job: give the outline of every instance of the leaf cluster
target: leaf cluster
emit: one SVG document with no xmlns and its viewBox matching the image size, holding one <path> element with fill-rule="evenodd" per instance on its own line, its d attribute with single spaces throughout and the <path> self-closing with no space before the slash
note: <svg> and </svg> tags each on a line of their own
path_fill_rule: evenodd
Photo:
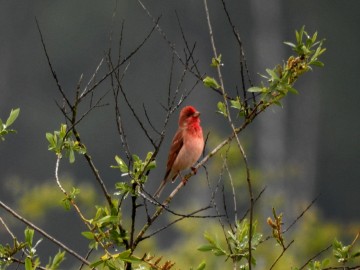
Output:
<svg viewBox="0 0 360 270">
<path fill-rule="evenodd" d="M 19 242 L 15 237 L 13 240 L 13 245 L 12 247 L 8 244 L 5 246 L 0 245 L 0 269 L 4 269 L 14 262 L 24 264 L 26 270 L 34 270 L 39 268 L 41 263 L 39 257 L 37 253 L 37 248 L 42 241 L 40 238 L 35 244 L 34 241 L 34 230 L 27 228 L 24 231 L 24 235 L 25 239 L 23 242 Z M 60 264 L 65 258 L 65 252 L 58 251 L 54 258 L 49 257 L 49 261 L 45 268 L 48 270 L 54 270 L 59 269 Z M 16 254 L 19 254 L 22 258 L 25 254 L 25 260 L 16 259 Z"/>
<path fill-rule="evenodd" d="M 345 263 L 350 262 L 356 258 L 360 256 L 360 250 L 353 251 L 355 242 L 356 242 L 358 238 L 360 233 L 358 233 L 355 238 L 353 242 L 349 245 L 344 245 L 342 242 L 335 239 L 333 243 L 333 254 L 336 259 L 341 263 Z"/>
<path fill-rule="evenodd" d="M 234 231 L 228 230 L 227 233 L 227 237 L 226 241 L 228 244 L 227 248 L 223 247 L 217 237 L 209 234 L 210 233 L 205 233 L 204 236 L 208 243 L 203 245 L 198 248 L 199 251 L 207 252 L 211 251 L 215 256 L 224 256 L 233 260 L 234 261 L 239 262 L 243 259 L 249 260 L 249 245 L 250 225 L 249 220 L 245 219 L 242 221 L 237 221 Z M 257 232 L 257 222 L 252 222 L 251 236 L 252 242 L 251 246 L 252 250 L 256 250 L 257 246 L 259 245 L 262 238 L 262 234 Z M 247 269 L 248 265 L 247 260 L 239 269 Z M 256 260 L 253 255 L 251 258 L 251 263 L 256 266 Z"/>
<path fill-rule="evenodd" d="M 12 109 L 9 116 L 5 122 L 4 124 L 0 118 L 0 141 L 4 141 L 5 140 L 4 136 L 10 133 L 16 133 L 16 130 L 13 129 L 9 129 L 9 128 L 15 121 L 18 117 L 20 112 L 20 109 L 18 108 L 16 109 Z"/>
<path fill-rule="evenodd" d="M 306 72 L 312 70 L 313 66 L 323 67 L 325 65 L 319 60 L 319 56 L 323 54 L 326 50 L 326 49 L 322 47 L 324 40 L 317 41 L 317 31 L 311 37 L 305 30 L 304 25 L 300 30 L 295 32 L 296 40 L 296 44 L 289 42 L 285 42 L 285 44 L 290 46 L 297 55 L 291 55 L 283 65 L 278 65 L 272 69 L 266 69 L 267 75 L 260 75 L 267 80 L 267 85 L 262 83 L 262 86 L 257 86 L 249 88 L 247 91 L 261 94 L 261 98 L 264 103 L 264 106 L 268 106 L 272 104 L 281 105 L 280 100 L 286 96 L 289 92 L 292 93 L 297 94 L 298 92 L 293 86 L 297 79 Z"/>
<path fill-rule="evenodd" d="M 273 215 L 274 221 L 272 218 L 268 217 L 267 220 L 268 225 L 271 227 L 273 236 L 276 240 L 282 247 L 284 250 L 285 248 L 282 227 L 283 224 L 282 219 L 283 215 L 281 212 L 278 216 L 274 207 L 273 210 Z"/>
<path fill-rule="evenodd" d="M 71 137 L 73 133 L 69 130 L 67 130 L 67 125 L 65 124 L 61 124 L 60 129 L 51 133 L 46 133 L 46 139 L 47 139 L 49 143 L 48 150 L 51 151 L 55 152 L 57 156 L 62 157 L 62 153 L 65 152 L 65 156 L 69 158 L 69 163 L 74 163 L 75 161 L 75 152 L 79 153 L 80 154 L 85 154 L 86 152 L 86 147 L 77 140 L 73 140 Z"/>
<path fill-rule="evenodd" d="M 130 194 L 133 196 L 137 196 L 136 188 L 140 185 L 145 184 L 147 180 L 149 172 L 156 168 L 156 162 L 153 158 L 154 154 L 153 152 L 148 152 L 144 160 L 140 159 L 139 155 L 133 154 L 132 157 L 132 164 L 131 169 L 124 161 L 124 160 L 117 155 L 115 157 L 116 165 L 112 165 L 110 168 L 119 169 L 123 176 L 130 176 L 131 182 L 117 182 L 115 185 L 116 190 L 115 195 L 122 195 L 126 196 Z"/>
</svg>

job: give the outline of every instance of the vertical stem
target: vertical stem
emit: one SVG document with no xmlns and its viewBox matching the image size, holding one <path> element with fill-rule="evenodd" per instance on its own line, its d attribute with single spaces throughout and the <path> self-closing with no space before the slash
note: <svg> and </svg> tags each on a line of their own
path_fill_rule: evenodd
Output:
<svg viewBox="0 0 360 270">
<path fill-rule="evenodd" d="M 238 133 L 232 121 L 229 108 L 223 80 L 221 70 L 221 66 L 217 65 L 216 69 L 219 77 L 220 87 L 224 101 L 225 106 L 227 115 L 227 119 L 231 127 L 240 151 L 242 155 L 245 165 L 246 169 L 247 181 L 250 199 L 250 205 L 249 238 L 248 245 L 249 255 L 248 260 L 249 270 L 253 269 L 252 268 L 251 262 L 252 260 L 252 234 L 253 214 L 253 210 L 254 202 L 251 181 L 250 176 L 250 172 L 246 155 L 244 150 L 240 142 L 239 138 L 237 134 Z M 215 44 L 211 23 L 210 16 L 207 4 L 207 0 L 204 0 L 204 5 L 209 31 L 210 38 L 213 51 L 215 59 L 219 57 L 218 56 Z"/>
</svg>

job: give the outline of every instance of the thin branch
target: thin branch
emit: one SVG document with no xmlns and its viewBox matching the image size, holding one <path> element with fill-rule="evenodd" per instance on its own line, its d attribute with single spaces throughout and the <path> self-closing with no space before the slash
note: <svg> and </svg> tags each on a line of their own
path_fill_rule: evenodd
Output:
<svg viewBox="0 0 360 270">
<path fill-rule="evenodd" d="M 35 19 L 38 31 L 40 35 L 41 41 L 46 58 L 53 77 L 57 85 L 59 91 L 69 107 L 72 108 L 72 106 L 70 102 L 64 92 L 57 77 L 56 73 L 51 63 L 49 55 L 47 51 L 44 39 L 37 19 L 35 16 Z"/>
<path fill-rule="evenodd" d="M 255 198 L 254 199 L 254 203 L 256 203 L 261 197 L 264 192 L 265 192 L 266 188 L 265 186 L 259 193 L 257 197 Z M 240 221 L 244 220 L 246 216 L 247 216 L 250 211 L 250 209 L 249 207 L 243 215 L 241 219 L 240 220 Z"/>
<path fill-rule="evenodd" d="M 151 121 L 146 108 L 144 103 L 142 104 L 144 113 L 149 124 L 153 130 L 153 131 L 159 135 L 161 135 L 161 134 L 154 126 Z"/>
<path fill-rule="evenodd" d="M 121 144 L 124 151 L 129 162 L 130 162 L 132 158 L 130 152 L 129 146 L 126 138 L 126 134 L 124 130 L 124 127 L 120 110 L 119 101 L 119 96 L 120 88 L 118 84 L 115 88 L 114 81 L 114 75 L 112 75 L 111 76 L 111 86 L 112 86 L 115 103 L 115 113 L 117 129 L 118 133 L 120 137 Z M 121 82 L 125 75 L 130 63 L 125 67 L 121 78 L 120 81 Z M 111 56 L 109 53 L 108 58 L 108 61 L 110 66 L 111 60 Z M 115 76 L 119 77 L 120 73 L 116 74 L 115 73 Z"/>
<path fill-rule="evenodd" d="M 332 244 L 328 246 L 322 250 L 317 253 L 309 259 L 308 260 L 304 265 L 299 268 L 299 270 L 303 269 L 313 260 L 317 257 L 321 255 L 323 253 L 330 249 L 332 246 Z"/>
<path fill-rule="evenodd" d="M 320 193 L 318 196 L 313 199 L 310 203 L 298 216 L 282 233 L 286 233 L 289 230 L 297 223 L 299 219 L 301 219 L 304 214 L 308 211 L 319 198 L 321 195 Z"/>
<path fill-rule="evenodd" d="M 104 59 L 104 56 L 99 63 L 95 71 L 90 79 L 88 83 L 81 94 L 80 93 L 79 99 L 81 100 L 87 93 L 89 87 L 92 82 L 95 81 L 95 77 L 103 63 Z"/>
<path fill-rule="evenodd" d="M 186 218 L 192 218 L 196 217 L 199 218 L 203 218 L 216 217 L 214 216 L 206 216 L 194 215 L 200 212 L 204 211 L 212 207 L 209 206 L 207 207 L 205 207 L 192 212 L 187 215 L 179 215 L 181 216 L 177 219 L 176 219 L 170 223 L 162 227 L 148 235 L 143 236 L 142 239 L 143 240 L 144 240 L 153 236 L 168 228 L 178 222 Z"/>
<path fill-rule="evenodd" d="M 131 103 L 128 98 L 120 82 L 121 81 L 118 81 L 120 90 L 128 107 L 132 113 L 137 122 L 141 128 L 148 139 L 155 148 L 156 148 L 156 144 L 152 137 L 151 137 L 149 133 L 145 127 L 142 121 L 139 117 L 135 110 L 131 104 Z"/>
<path fill-rule="evenodd" d="M 145 200 L 156 206 L 158 206 L 164 208 L 164 210 L 172 214 L 172 215 L 181 217 L 186 218 L 202 218 L 200 219 L 207 218 L 216 218 L 224 216 L 219 214 L 217 215 L 202 215 L 186 214 L 182 214 L 174 211 L 169 208 L 168 205 L 165 205 L 161 203 L 158 201 L 142 187 L 141 190 L 143 190 L 138 192 L 144 199 Z M 208 209 L 213 208 L 210 203 L 210 205 L 206 206 L 194 211 L 194 212 L 198 213 L 196 212 L 204 211 Z"/>
<path fill-rule="evenodd" d="M 247 108 L 247 93 L 245 85 L 245 76 L 244 69 L 245 69 L 248 80 L 250 86 L 254 86 L 253 85 L 250 74 L 248 68 L 243 46 L 239 32 L 235 26 L 232 21 L 228 10 L 225 3 L 225 0 L 221 0 L 222 4 L 223 4 L 223 8 L 226 14 L 226 16 L 231 27 L 235 38 L 239 46 L 240 56 L 240 71 L 242 83 L 243 96 L 245 105 L 245 108 Z M 256 102 L 254 93 L 252 93 L 253 103 L 255 104 Z"/>
<path fill-rule="evenodd" d="M 234 185 L 232 176 L 230 171 L 227 165 L 227 163 L 225 160 L 224 165 L 225 163 L 225 168 L 228 174 L 229 180 L 230 178 L 230 183 L 232 190 L 233 201 L 234 207 L 234 223 L 235 225 L 238 219 L 237 216 L 237 209 L 236 194 Z"/>
<path fill-rule="evenodd" d="M 0 221 L 4 227 L 7 232 L 8 232 L 12 239 L 16 239 L 15 235 L 13 234 L 3 219 L 3 218 L 0 217 Z"/>
<path fill-rule="evenodd" d="M 156 21 L 156 26 L 155 24 L 151 30 L 150 30 L 148 34 L 138 46 L 131 52 L 125 57 L 124 57 L 122 61 L 118 63 L 115 67 L 107 73 L 96 83 L 84 93 L 84 95 L 80 96 L 83 98 L 90 93 L 92 93 L 95 88 L 96 88 L 103 82 L 112 74 L 116 71 L 123 65 L 131 59 L 142 47 L 145 44 L 152 34 L 156 27 L 157 23 L 160 19 L 160 16 Z"/>
<path fill-rule="evenodd" d="M 285 247 L 284 247 L 281 253 L 274 262 L 271 266 L 269 270 L 272 270 L 275 266 L 285 253 L 288 249 L 294 242 L 294 240 L 293 240 Z"/>
</svg>

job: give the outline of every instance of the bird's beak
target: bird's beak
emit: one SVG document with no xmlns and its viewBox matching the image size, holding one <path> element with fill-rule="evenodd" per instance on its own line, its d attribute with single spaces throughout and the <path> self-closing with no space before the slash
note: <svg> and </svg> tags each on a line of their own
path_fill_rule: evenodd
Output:
<svg viewBox="0 0 360 270">
<path fill-rule="evenodd" d="M 198 111 L 196 111 L 193 115 L 193 117 L 199 117 L 200 116 L 200 112 Z"/>
</svg>

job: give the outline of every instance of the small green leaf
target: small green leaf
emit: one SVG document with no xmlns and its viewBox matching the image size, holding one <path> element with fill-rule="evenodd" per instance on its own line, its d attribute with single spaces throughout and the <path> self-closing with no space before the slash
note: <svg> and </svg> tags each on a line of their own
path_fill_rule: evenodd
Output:
<svg viewBox="0 0 360 270">
<path fill-rule="evenodd" d="M 198 266 L 196 269 L 197 270 L 204 270 L 206 267 L 206 262 L 204 261 L 202 261 Z"/>
<path fill-rule="evenodd" d="M 217 104 L 218 112 L 226 117 L 227 117 L 226 105 L 222 102 L 220 100 Z"/>
<path fill-rule="evenodd" d="M 8 118 L 5 125 L 7 126 L 5 127 L 9 127 L 17 118 L 20 112 L 20 109 L 18 108 L 14 110 L 12 109 Z"/>
<path fill-rule="evenodd" d="M 70 163 L 74 163 L 75 161 L 75 155 L 73 149 L 70 149 L 69 152 L 69 161 Z"/>
<path fill-rule="evenodd" d="M 216 80 L 213 78 L 208 76 L 204 78 L 203 81 L 204 85 L 207 87 L 218 89 L 220 88 L 220 86 Z"/>
<path fill-rule="evenodd" d="M 279 78 L 275 71 L 271 69 L 266 69 L 266 71 L 271 77 L 271 79 L 275 80 L 279 80 Z"/>
<path fill-rule="evenodd" d="M 124 161 L 118 156 L 116 154 L 115 159 L 115 160 L 118 166 L 110 166 L 113 168 L 119 168 L 122 173 L 128 172 L 128 167 Z"/>
<path fill-rule="evenodd" d="M 50 133 L 46 133 L 46 138 L 50 144 L 51 145 L 55 144 L 54 143 L 54 135 Z"/>
<path fill-rule="evenodd" d="M 231 102 L 231 107 L 236 109 L 241 110 L 242 108 L 241 103 L 239 98 L 235 99 L 237 100 L 233 100 L 229 101 Z"/>
<path fill-rule="evenodd" d="M 32 270 L 35 268 L 33 268 L 31 259 L 28 257 L 25 259 L 25 270 Z"/>
<path fill-rule="evenodd" d="M 294 94 L 299 94 L 299 93 L 295 88 L 291 87 L 290 88 L 289 86 L 288 91 Z"/>
<path fill-rule="evenodd" d="M 212 60 L 211 66 L 213 67 L 217 67 L 221 65 L 221 59 L 222 55 L 220 54 L 217 58 L 213 57 Z"/>
<path fill-rule="evenodd" d="M 314 61 L 310 62 L 310 65 L 312 65 L 320 67 L 324 67 L 324 63 L 320 61 Z"/>
<path fill-rule="evenodd" d="M 198 250 L 204 252 L 210 251 L 214 249 L 212 248 L 215 246 L 206 244 L 201 246 L 196 250 Z"/>
<path fill-rule="evenodd" d="M 283 43 L 293 48 L 294 48 L 297 46 L 291 42 L 285 42 Z"/>
<path fill-rule="evenodd" d="M 32 247 L 33 242 L 34 230 L 32 229 L 26 228 L 24 232 L 25 236 L 25 240 L 29 247 Z"/>
<path fill-rule="evenodd" d="M 51 264 L 52 265 L 47 265 L 47 269 L 55 270 L 58 269 L 58 268 L 63 260 L 64 260 L 65 256 L 65 251 L 61 252 L 62 251 L 58 251 L 58 252 L 55 256 Z"/>
<path fill-rule="evenodd" d="M 81 233 L 84 237 L 90 240 L 93 240 L 94 238 L 94 233 L 90 231 L 85 231 Z"/>
<path fill-rule="evenodd" d="M 255 93 L 258 92 L 264 92 L 264 89 L 259 87 L 251 87 L 246 91 Z"/>
</svg>

